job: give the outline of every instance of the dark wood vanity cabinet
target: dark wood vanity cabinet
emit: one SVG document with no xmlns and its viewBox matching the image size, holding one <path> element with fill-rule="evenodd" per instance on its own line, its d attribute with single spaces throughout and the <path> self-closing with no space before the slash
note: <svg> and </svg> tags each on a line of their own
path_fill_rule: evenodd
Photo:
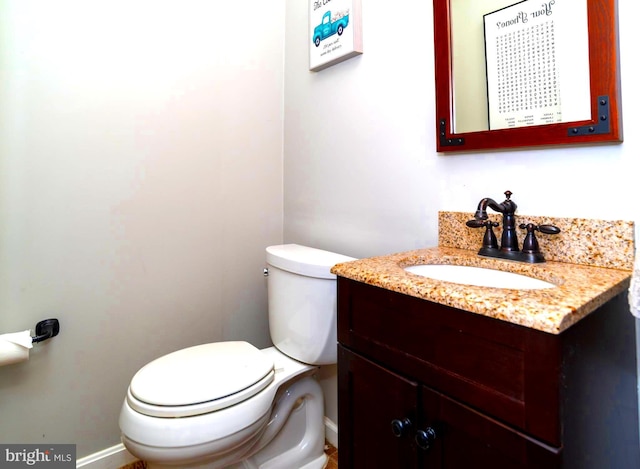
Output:
<svg viewBox="0 0 640 469">
<path fill-rule="evenodd" d="M 620 389 L 607 391 L 592 383 L 607 374 L 635 372 L 627 358 L 607 360 L 606 347 L 621 348 L 609 342 L 615 337 L 635 354 L 635 339 L 627 332 L 620 336 L 603 322 L 607 313 L 601 308 L 560 335 L 554 335 L 448 307 L 340 277 L 338 281 L 338 334 L 339 468 L 477 468 L 632 467 L 599 464 L 612 461 L 609 453 L 619 451 L 623 441 L 613 441 L 612 433 L 638 445 L 637 395 L 633 392 L 633 378 L 626 385 L 629 410 L 636 417 L 613 423 L 611 418 L 620 412 Z M 594 364 L 582 354 L 602 353 Z M 638 448 L 632 450 L 631 463 L 637 459 Z"/>
</svg>

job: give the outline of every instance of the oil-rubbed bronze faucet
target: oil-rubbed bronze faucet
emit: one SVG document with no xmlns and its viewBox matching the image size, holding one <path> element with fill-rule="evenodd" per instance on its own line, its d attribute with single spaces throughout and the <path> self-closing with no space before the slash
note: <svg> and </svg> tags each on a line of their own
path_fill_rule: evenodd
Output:
<svg viewBox="0 0 640 469">
<path fill-rule="evenodd" d="M 535 230 L 548 234 L 559 234 L 560 229 L 552 225 L 535 225 L 531 223 L 519 225 L 521 229 L 526 229 L 527 233 L 523 245 L 522 251 L 520 250 L 517 238 L 515 214 L 518 205 L 511 200 L 512 192 L 507 190 L 504 194 L 506 198 L 502 203 L 498 203 L 492 198 L 483 198 L 479 203 L 473 219 L 466 222 L 467 226 L 474 228 L 485 227 L 486 231 L 483 239 L 483 243 L 478 255 L 531 263 L 545 262 L 544 256 L 539 250 L 538 242 L 535 236 Z M 487 208 L 488 207 L 502 214 L 502 228 L 501 243 L 499 247 L 492 228 L 499 224 L 488 221 Z"/>
<path fill-rule="evenodd" d="M 475 220 L 486 220 L 488 216 L 486 211 L 488 206 L 498 212 L 503 214 L 502 231 L 500 252 L 515 252 L 519 251 L 515 221 L 515 212 L 517 208 L 517 204 L 510 199 L 512 192 L 508 190 L 504 193 L 507 198 L 500 204 L 496 203 L 492 198 L 483 198 L 479 203 L 474 216 Z"/>
</svg>

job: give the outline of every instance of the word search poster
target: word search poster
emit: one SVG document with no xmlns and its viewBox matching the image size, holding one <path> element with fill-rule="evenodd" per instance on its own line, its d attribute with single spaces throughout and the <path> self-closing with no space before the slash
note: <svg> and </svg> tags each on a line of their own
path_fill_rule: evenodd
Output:
<svg viewBox="0 0 640 469">
<path fill-rule="evenodd" d="M 487 89 L 489 105 L 489 130 L 583 120 L 591 118 L 588 43 L 588 29 L 586 0 L 550 0 L 546 2 L 526 0 L 485 15 L 484 20 Z"/>
</svg>

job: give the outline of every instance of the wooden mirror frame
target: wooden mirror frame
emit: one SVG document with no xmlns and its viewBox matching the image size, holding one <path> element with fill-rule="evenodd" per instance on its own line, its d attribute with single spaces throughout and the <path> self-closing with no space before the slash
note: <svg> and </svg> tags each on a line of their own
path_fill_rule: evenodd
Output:
<svg viewBox="0 0 640 469">
<path fill-rule="evenodd" d="M 479 131 L 455 134 L 451 133 L 451 123 L 453 119 L 453 81 L 451 61 L 452 53 L 450 15 L 450 0 L 433 0 L 434 10 L 434 23 L 436 110 L 437 152 L 447 152 L 574 144 L 601 143 L 622 143 L 622 125 L 617 10 L 617 0 L 587 0 L 589 41 L 589 55 L 591 110 L 591 120 L 496 130 Z"/>
</svg>

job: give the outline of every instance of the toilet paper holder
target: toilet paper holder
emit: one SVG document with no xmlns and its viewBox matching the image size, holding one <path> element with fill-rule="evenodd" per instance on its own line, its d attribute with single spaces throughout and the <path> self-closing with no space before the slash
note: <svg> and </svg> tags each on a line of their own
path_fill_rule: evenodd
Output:
<svg viewBox="0 0 640 469">
<path fill-rule="evenodd" d="M 37 323 L 35 329 L 35 333 L 36 335 L 32 337 L 32 343 L 38 343 L 56 336 L 59 332 L 60 328 L 58 319 L 46 319 Z"/>
</svg>

